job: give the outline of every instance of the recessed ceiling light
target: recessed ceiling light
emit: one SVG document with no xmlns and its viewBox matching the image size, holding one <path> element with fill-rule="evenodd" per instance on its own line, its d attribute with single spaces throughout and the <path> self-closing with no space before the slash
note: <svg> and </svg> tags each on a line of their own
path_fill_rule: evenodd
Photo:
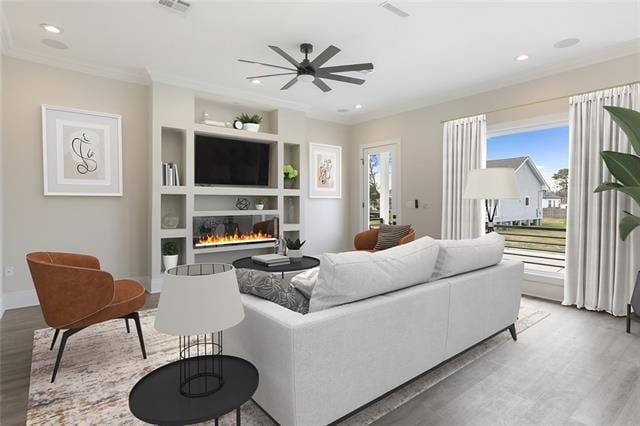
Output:
<svg viewBox="0 0 640 426">
<path fill-rule="evenodd" d="M 525 54 L 522 54 L 514 58 L 517 61 L 525 61 L 529 59 L 529 56 Z"/>
<path fill-rule="evenodd" d="M 353 108 L 357 109 L 361 109 L 364 107 L 360 104 L 357 104 L 353 106 L 355 107 Z"/>
<path fill-rule="evenodd" d="M 42 43 L 49 47 L 57 49 L 62 49 L 60 50 L 68 49 L 68 45 L 57 40 L 49 39 L 44 39 L 43 38 Z"/>
<path fill-rule="evenodd" d="M 567 48 L 575 45 L 579 43 L 581 39 L 575 38 L 568 38 L 559 41 L 553 44 L 555 45 L 552 45 L 556 48 Z"/>
<path fill-rule="evenodd" d="M 61 28 L 51 24 L 42 23 L 41 26 L 45 31 L 56 34 L 60 34 L 64 31 Z"/>
<path fill-rule="evenodd" d="M 261 81 L 258 79 L 252 79 L 251 82 L 252 84 L 257 85 L 261 84 Z"/>
</svg>

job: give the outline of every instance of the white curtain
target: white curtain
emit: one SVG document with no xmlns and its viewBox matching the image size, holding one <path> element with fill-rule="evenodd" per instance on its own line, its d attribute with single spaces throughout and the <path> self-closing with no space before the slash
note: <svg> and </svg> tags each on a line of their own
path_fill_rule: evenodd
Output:
<svg viewBox="0 0 640 426">
<path fill-rule="evenodd" d="M 443 130 L 443 198 L 441 239 L 455 239 L 474 238 L 479 236 L 484 232 L 482 202 L 477 200 L 463 200 L 462 196 L 466 183 L 467 174 L 470 170 L 485 167 L 486 163 L 486 118 L 484 114 L 445 122 Z"/>
<path fill-rule="evenodd" d="M 639 210 L 628 196 L 612 191 L 596 194 L 592 191 L 602 182 L 616 180 L 608 171 L 600 156 L 600 151 L 609 150 L 633 153 L 627 138 L 602 106 L 618 106 L 640 110 L 640 83 L 577 96 L 570 98 L 570 155 L 567 236 L 567 261 L 563 304 L 591 310 L 606 311 L 614 315 L 625 315 L 636 275 L 640 267 L 640 230 L 635 230 L 624 243 L 619 239 L 618 226 L 624 210 L 637 214 Z"/>
</svg>

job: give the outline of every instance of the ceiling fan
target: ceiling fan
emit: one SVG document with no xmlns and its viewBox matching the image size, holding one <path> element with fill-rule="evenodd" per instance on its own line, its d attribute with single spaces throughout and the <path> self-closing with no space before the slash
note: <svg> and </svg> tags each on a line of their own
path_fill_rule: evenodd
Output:
<svg viewBox="0 0 640 426">
<path fill-rule="evenodd" d="M 291 87 L 297 82 L 311 82 L 325 93 L 332 89 L 322 80 L 326 79 L 361 85 L 366 80 L 334 74 L 337 73 L 355 71 L 372 71 L 374 67 L 372 63 L 365 63 L 337 66 L 321 67 L 341 50 L 332 45 L 327 48 L 314 59 L 310 61 L 307 56 L 314 51 L 312 44 L 306 43 L 300 44 L 300 51 L 306 56 L 300 63 L 280 48 L 276 46 L 268 46 L 291 64 L 294 68 L 286 67 L 248 60 L 238 59 L 238 61 L 248 63 L 255 64 L 287 70 L 287 72 L 265 75 L 261 75 L 246 77 L 251 80 L 261 78 L 288 75 L 296 75 L 280 89 L 285 90 Z"/>
</svg>

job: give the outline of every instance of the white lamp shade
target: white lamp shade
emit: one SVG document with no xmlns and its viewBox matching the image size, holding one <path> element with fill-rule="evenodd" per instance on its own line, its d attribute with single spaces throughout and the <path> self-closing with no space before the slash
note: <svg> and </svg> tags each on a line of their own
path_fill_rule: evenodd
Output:
<svg viewBox="0 0 640 426">
<path fill-rule="evenodd" d="M 189 336 L 207 334 L 230 328 L 243 320 L 244 314 L 235 269 L 232 265 L 220 264 L 196 264 L 180 266 L 171 269 L 163 276 L 164 280 L 155 321 L 155 328 L 162 333 L 179 336 Z"/>
<path fill-rule="evenodd" d="M 515 170 L 511 168 L 487 168 L 483 169 L 475 169 L 470 171 L 467 177 L 467 183 L 463 195 L 463 199 L 486 199 L 490 200 L 511 199 L 516 199 L 520 198 L 520 193 L 516 177 Z"/>
</svg>

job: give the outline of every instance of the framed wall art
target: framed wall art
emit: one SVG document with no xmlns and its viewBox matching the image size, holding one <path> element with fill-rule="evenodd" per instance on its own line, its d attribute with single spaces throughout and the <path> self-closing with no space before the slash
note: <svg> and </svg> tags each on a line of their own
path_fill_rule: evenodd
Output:
<svg viewBox="0 0 640 426">
<path fill-rule="evenodd" d="M 310 181 L 309 198 L 341 198 L 342 192 L 341 159 L 342 146 L 310 143 L 309 147 Z"/>
<path fill-rule="evenodd" d="M 112 114 L 87 111 L 55 106 L 42 105 L 44 195 L 53 196 L 123 196 L 121 116 Z"/>
</svg>

